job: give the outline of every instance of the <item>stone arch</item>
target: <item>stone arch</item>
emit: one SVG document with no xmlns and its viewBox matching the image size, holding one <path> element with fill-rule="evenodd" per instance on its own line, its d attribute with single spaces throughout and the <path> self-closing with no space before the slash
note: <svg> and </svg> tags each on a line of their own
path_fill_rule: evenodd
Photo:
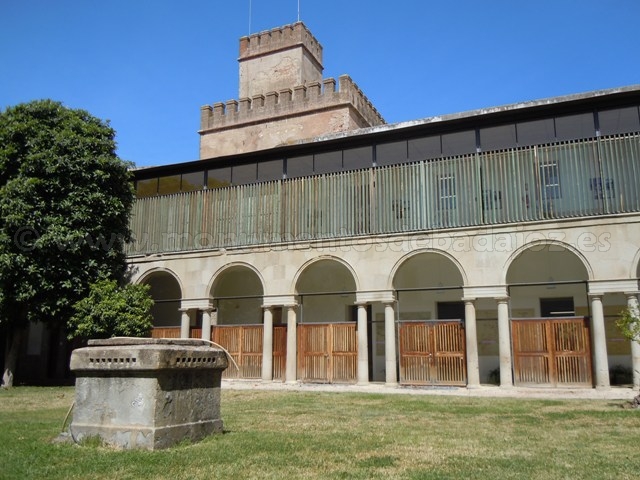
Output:
<svg viewBox="0 0 640 480">
<path fill-rule="evenodd" d="M 552 253 L 565 251 L 574 255 L 579 260 L 586 271 L 588 277 L 584 280 L 591 280 L 593 277 L 593 270 L 589 262 L 580 251 L 573 246 L 563 242 L 552 240 L 540 240 L 523 245 L 517 249 L 510 255 L 506 261 L 501 274 L 503 283 L 508 283 L 508 274 L 516 260 L 522 256 L 525 252 L 529 252 L 542 251 L 546 249 Z"/>
<path fill-rule="evenodd" d="M 305 263 L 299 270 L 294 279 L 293 290 L 300 300 L 302 321 L 307 322 L 319 322 L 328 323 L 354 320 L 354 307 L 359 284 L 358 279 L 353 268 L 344 260 L 331 256 L 322 256 Z"/>
<path fill-rule="evenodd" d="M 420 256 L 426 254 L 433 254 L 441 257 L 452 263 L 457 268 L 462 280 L 462 286 L 468 284 L 468 278 L 464 269 L 457 259 L 451 255 L 440 250 L 432 249 L 421 249 L 412 252 L 401 257 L 394 265 L 387 281 L 387 289 L 394 289 L 394 280 L 399 269 L 414 257 Z"/>
<path fill-rule="evenodd" d="M 209 297 L 213 299 L 214 305 L 217 309 L 217 322 L 221 325 L 259 324 L 262 320 L 262 310 L 264 290 L 264 281 L 260 272 L 251 265 L 243 262 L 235 262 L 224 266 L 215 273 L 210 284 L 208 292 Z"/>
<path fill-rule="evenodd" d="M 508 260 L 503 274 L 504 282 L 508 286 L 514 318 L 548 316 L 557 314 L 545 311 L 544 304 L 559 303 L 566 305 L 557 312 L 573 312 L 566 315 L 589 315 L 589 303 L 587 295 L 587 283 L 593 276 L 591 267 L 581 253 L 571 246 L 557 241 L 540 241 L 530 243 L 517 250 Z M 572 305 L 571 309 L 567 305 Z"/>
<path fill-rule="evenodd" d="M 407 320 L 431 320 L 449 318 L 464 318 L 464 306 L 461 300 L 463 295 L 463 288 L 467 281 L 466 275 L 462 267 L 456 259 L 444 252 L 430 249 L 416 251 L 404 256 L 394 265 L 389 278 L 389 288 L 395 290 L 398 301 L 399 318 Z"/>
<path fill-rule="evenodd" d="M 144 273 L 136 282 L 140 284 L 146 284 L 150 286 L 150 294 L 154 301 L 152 312 L 155 327 L 175 327 L 180 325 L 181 319 L 180 309 L 183 292 L 183 287 L 178 276 L 171 269 L 161 268 L 154 268 Z"/>
<path fill-rule="evenodd" d="M 638 280 L 640 284 L 640 249 L 638 249 L 638 250 L 634 256 L 633 262 L 630 266 L 629 277 L 631 279 L 638 279 Z"/>
<path fill-rule="evenodd" d="M 298 293 L 298 283 L 303 273 L 316 263 L 327 261 L 334 261 L 341 265 L 348 270 L 355 283 L 353 291 L 358 291 L 360 286 L 360 282 L 357 274 L 354 268 L 342 258 L 330 255 L 322 255 L 305 262 L 298 270 L 294 276 L 291 289 L 292 292 Z"/>
</svg>

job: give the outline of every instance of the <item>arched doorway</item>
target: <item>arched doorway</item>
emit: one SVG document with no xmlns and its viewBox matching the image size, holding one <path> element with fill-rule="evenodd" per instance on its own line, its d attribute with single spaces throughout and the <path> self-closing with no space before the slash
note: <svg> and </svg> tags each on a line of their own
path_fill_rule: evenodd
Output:
<svg viewBox="0 0 640 480">
<path fill-rule="evenodd" d="M 247 265 L 233 265 L 227 267 L 215 277 L 210 293 L 215 311 L 215 324 L 212 329 L 212 340 L 227 349 L 238 366 L 232 365 L 224 372 L 224 378 L 253 379 L 261 379 L 262 371 L 264 331 L 263 318 L 264 289 L 262 280 L 256 271 Z M 286 356 L 286 327 L 281 325 L 281 309 L 273 309 L 274 323 L 274 379 L 283 379 Z"/>
<path fill-rule="evenodd" d="M 462 295 L 463 278 L 459 268 L 450 258 L 436 252 L 426 252 L 414 255 L 403 261 L 394 274 L 393 286 L 396 291 L 398 302 L 399 379 L 401 384 L 416 385 L 467 385 L 464 324 L 465 310 Z"/>
<path fill-rule="evenodd" d="M 158 270 L 150 273 L 143 278 L 140 283 L 146 284 L 150 286 L 150 295 L 154 301 L 152 309 L 153 322 L 154 326 L 152 333 L 152 337 L 163 338 L 180 338 L 181 315 L 180 310 L 182 295 L 181 287 L 175 275 L 170 272 L 163 270 Z"/>
<path fill-rule="evenodd" d="M 296 282 L 296 290 L 300 303 L 300 322 L 297 328 L 298 353 L 297 378 L 304 382 L 335 383 L 354 383 L 357 379 L 358 356 L 356 322 L 357 316 L 355 303 L 357 286 L 353 273 L 346 265 L 335 259 L 322 259 L 312 262 L 303 269 Z"/>
<path fill-rule="evenodd" d="M 513 359 L 514 383 L 519 386 L 592 386 L 591 347 L 589 316 L 589 303 L 587 293 L 589 275 L 584 262 L 573 252 L 564 246 L 556 244 L 536 244 L 522 251 L 508 267 L 506 278 L 510 297 L 510 319 Z"/>
<path fill-rule="evenodd" d="M 227 268 L 218 274 L 214 282 L 210 293 L 217 311 L 217 325 L 249 325 L 262 324 L 262 314 L 263 294 L 264 290 L 261 279 L 255 271 L 245 265 L 236 265 Z"/>
</svg>

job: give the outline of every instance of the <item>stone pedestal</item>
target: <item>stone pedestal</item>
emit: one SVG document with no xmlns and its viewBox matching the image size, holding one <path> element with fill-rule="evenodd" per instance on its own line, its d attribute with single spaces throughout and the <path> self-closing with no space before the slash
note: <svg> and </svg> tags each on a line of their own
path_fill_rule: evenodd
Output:
<svg viewBox="0 0 640 480">
<path fill-rule="evenodd" d="M 184 440 L 197 441 L 210 434 L 223 431 L 223 423 L 220 417 L 220 389 L 222 372 L 228 366 L 225 353 L 201 340 L 177 339 L 140 339 L 115 338 L 106 340 L 91 340 L 88 347 L 75 350 L 72 355 L 70 368 L 76 374 L 76 400 L 70 432 L 76 441 L 96 435 L 109 444 L 124 448 L 160 449 L 169 447 Z"/>
</svg>

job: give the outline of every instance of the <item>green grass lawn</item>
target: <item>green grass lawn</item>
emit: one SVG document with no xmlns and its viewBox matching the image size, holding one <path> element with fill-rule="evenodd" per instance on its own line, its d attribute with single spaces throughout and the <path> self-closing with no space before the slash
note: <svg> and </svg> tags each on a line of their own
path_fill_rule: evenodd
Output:
<svg viewBox="0 0 640 480">
<path fill-rule="evenodd" d="M 94 443 L 80 446 L 50 442 L 58 434 L 73 399 L 73 388 L 18 388 L 0 391 L 0 479 L 19 479 L 320 479 L 637 479 L 640 475 L 640 411 L 621 408 L 623 401 L 564 400 L 552 401 L 408 395 L 384 395 L 345 393 L 250 391 L 223 390 L 222 412 L 226 433 L 210 437 L 197 444 L 186 444 L 164 451 L 120 451 Z"/>
</svg>

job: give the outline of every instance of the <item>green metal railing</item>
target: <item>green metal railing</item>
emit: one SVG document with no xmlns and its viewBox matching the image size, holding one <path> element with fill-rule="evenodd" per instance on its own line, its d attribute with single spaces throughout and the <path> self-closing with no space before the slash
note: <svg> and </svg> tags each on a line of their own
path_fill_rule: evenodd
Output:
<svg viewBox="0 0 640 480">
<path fill-rule="evenodd" d="M 421 161 L 413 163 L 161 196 L 140 198 L 135 203 L 131 224 L 135 241 L 128 245 L 128 255 L 269 244 L 296 241 L 418 231 L 624 213 L 640 211 L 640 134 L 623 135 Z"/>
</svg>

